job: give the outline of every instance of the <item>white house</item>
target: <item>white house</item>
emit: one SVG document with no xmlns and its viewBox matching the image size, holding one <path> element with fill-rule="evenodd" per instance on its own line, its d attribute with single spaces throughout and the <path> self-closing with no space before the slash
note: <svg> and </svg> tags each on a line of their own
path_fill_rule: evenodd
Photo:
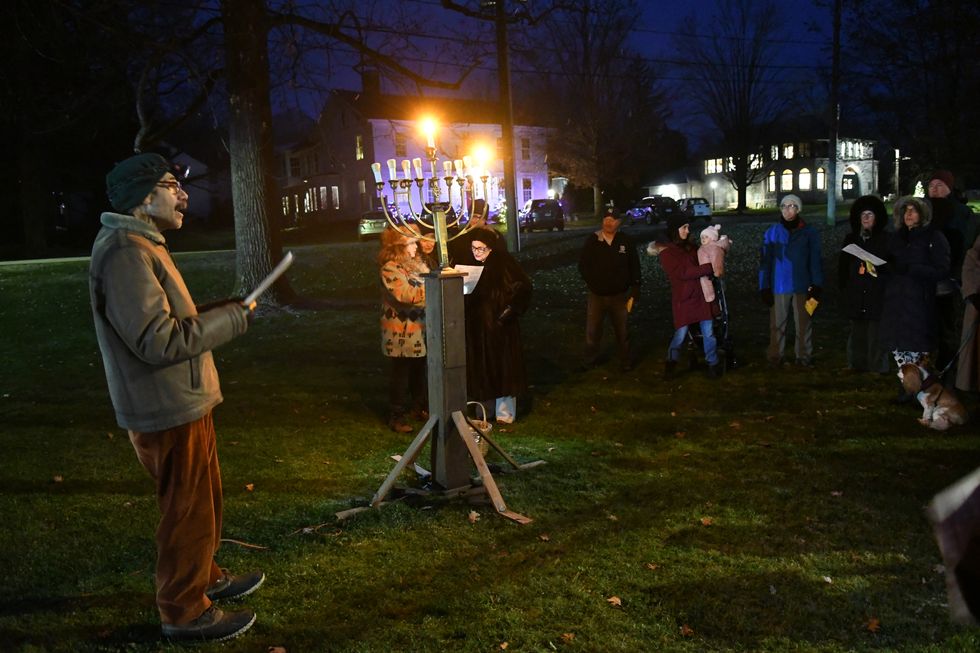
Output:
<svg viewBox="0 0 980 653">
<path fill-rule="evenodd" d="M 404 162 L 425 157 L 426 135 L 421 132 L 420 121 L 427 116 L 439 124 L 435 138 L 438 177 L 444 177 L 443 162 L 466 158 L 488 178 L 486 195 L 491 207 L 503 202 L 504 193 L 499 181 L 503 176 L 501 129 L 496 103 L 488 101 L 385 95 L 369 84 L 367 92 L 333 91 L 308 138 L 284 148 L 279 153 L 284 225 L 351 220 L 363 212 L 381 206 L 371 163 L 381 162 L 384 182 L 389 180 L 388 160 L 395 160 L 397 177 L 402 178 Z M 549 179 L 546 157 L 548 128 L 528 125 L 514 125 L 514 154 L 518 202 L 548 195 Z M 484 197 L 483 184 L 477 184 L 476 197 Z M 423 170 L 427 178 L 430 174 L 428 161 L 423 161 Z M 454 186 L 453 200 L 459 201 L 458 187 Z"/>
<path fill-rule="evenodd" d="M 748 208 L 761 208 L 775 206 L 783 195 L 790 193 L 798 195 L 805 204 L 821 204 L 827 201 L 829 160 L 828 153 L 829 138 L 805 140 L 782 139 L 766 147 L 750 161 L 752 169 L 758 171 L 757 180 L 747 188 L 746 203 Z M 836 178 L 829 186 L 835 189 L 837 201 L 847 201 L 879 191 L 878 161 L 875 157 L 876 141 L 842 136 L 838 141 L 836 165 Z M 737 193 L 725 173 L 733 169 L 732 156 L 719 156 L 703 160 L 700 175 L 689 175 L 682 180 L 664 179 L 649 186 L 649 193 L 665 195 L 678 199 L 685 197 L 705 197 L 716 209 L 728 209 L 737 207 Z"/>
</svg>

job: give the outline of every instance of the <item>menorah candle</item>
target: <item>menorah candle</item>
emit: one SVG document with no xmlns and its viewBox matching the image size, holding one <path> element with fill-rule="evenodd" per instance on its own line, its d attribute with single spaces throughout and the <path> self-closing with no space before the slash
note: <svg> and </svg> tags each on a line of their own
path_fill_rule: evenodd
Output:
<svg viewBox="0 0 980 653">
<path fill-rule="evenodd" d="M 412 161 L 416 176 L 416 179 L 423 179 L 422 168 L 422 162 L 421 158 L 415 157 Z"/>
<path fill-rule="evenodd" d="M 375 178 L 375 183 L 382 183 L 381 164 L 377 162 L 371 163 L 371 168 Z"/>
<path fill-rule="evenodd" d="M 463 157 L 463 163 L 466 171 L 472 172 L 472 158 L 468 155 Z"/>
<path fill-rule="evenodd" d="M 444 175 L 446 177 L 452 176 L 452 162 L 448 160 L 443 161 Z"/>
<path fill-rule="evenodd" d="M 454 162 L 456 173 L 458 177 L 463 177 L 463 161 L 460 159 L 456 159 Z"/>
<path fill-rule="evenodd" d="M 397 177 L 397 164 L 396 159 L 388 159 L 387 163 L 389 170 L 389 178 L 391 181 L 395 181 Z"/>
<path fill-rule="evenodd" d="M 411 174 L 410 170 L 411 166 L 411 162 L 407 159 L 402 160 L 402 166 L 405 179 L 411 179 Z"/>
</svg>

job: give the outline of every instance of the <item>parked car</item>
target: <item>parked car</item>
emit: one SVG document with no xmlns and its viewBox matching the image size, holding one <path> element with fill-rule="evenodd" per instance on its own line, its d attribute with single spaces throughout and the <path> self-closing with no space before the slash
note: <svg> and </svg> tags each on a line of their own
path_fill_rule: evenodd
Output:
<svg viewBox="0 0 980 653">
<path fill-rule="evenodd" d="M 679 211 L 675 201 L 672 198 L 658 195 L 646 197 L 641 200 L 633 207 L 627 210 L 626 214 L 629 219 L 631 226 L 641 221 L 649 225 L 664 221 L 670 216 Z"/>
<path fill-rule="evenodd" d="M 710 204 L 706 199 L 698 197 L 692 198 L 685 198 L 678 200 L 677 204 L 680 211 L 685 215 L 691 218 L 698 218 L 705 217 L 709 223 L 711 221 L 712 211 Z"/>
<path fill-rule="evenodd" d="M 388 222 L 383 211 L 379 209 L 377 210 L 367 211 L 362 214 L 358 223 L 358 234 L 359 240 L 365 240 L 369 238 L 378 236 L 388 225 Z"/>
<path fill-rule="evenodd" d="M 524 232 L 531 231 L 535 229 L 543 229 L 563 231 L 565 225 L 563 209 L 557 199 L 529 199 L 524 205 L 518 216 L 520 230 Z"/>
</svg>

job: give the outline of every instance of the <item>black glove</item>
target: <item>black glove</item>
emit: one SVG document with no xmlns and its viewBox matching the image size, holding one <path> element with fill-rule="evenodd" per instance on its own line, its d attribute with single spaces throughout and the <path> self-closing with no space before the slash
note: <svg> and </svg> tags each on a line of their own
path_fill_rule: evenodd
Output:
<svg viewBox="0 0 980 653">
<path fill-rule="evenodd" d="M 980 311 L 980 293 L 975 293 L 965 298 L 970 302 L 979 313 Z"/>
<path fill-rule="evenodd" d="M 822 291 L 822 287 L 818 286 L 810 286 L 807 291 L 807 299 L 814 299 L 819 302 L 821 301 Z"/>
<path fill-rule="evenodd" d="M 512 307 L 508 305 L 503 310 L 497 318 L 497 323 L 501 326 L 510 321 L 514 319 L 516 315 Z"/>
<path fill-rule="evenodd" d="M 774 296 L 771 288 L 765 288 L 760 290 L 760 296 L 761 300 L 766 306 L 771 307 L 774 305 Z"/>
</svg>

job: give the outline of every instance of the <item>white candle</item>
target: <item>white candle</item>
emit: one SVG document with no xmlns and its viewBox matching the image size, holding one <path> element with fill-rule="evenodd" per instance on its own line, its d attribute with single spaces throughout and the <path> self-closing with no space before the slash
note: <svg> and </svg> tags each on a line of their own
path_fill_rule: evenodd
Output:
<svg viewBox="0 0 980 653">
<path fill-rule="evenodd" d="M 463 163 L 466 170 L 472 172 L 472 158 L 469 156 L 464 156 L 463 159 Z"/>
<path fill-rule="evenodd" d="M 416 157 L 412 161 L 416 176 L 416 179 L 423 179 L 422 168 L 422 162 L 421 158 Z"/>
<path fill-rule="evenodd" d="M 431 128 L 426 134 L 427 138 L 426 144 L 428 148 L 435 148 L 434 132 Z"/>
<path fill-rule="evenodd" d="M 397 164 L 396 159 L 390 159 L 386 162 L 389 169 L 389 179 L 394 182 L 397 178 Z"/>
<path fill-rule="evenodd" d="M 375 178 L 375 183 L 382 183 L 381 164 L 377 162 L 371 163 L 371 168 Z"/>
<path fill-rule="evenodd" d="M 405 179 L 411 179 L 411 175 L 410 171 L 411 163 L 407 158 L 402 161 L 402 166 Z"/>
<path fill-rule="evenodd" d="M 461 159 L 456 159 L 454 162 L 456 173 L 458 177 L 463 177 L 463 163 Z"/>
<path fill-rule="evenodd" d="M 443 161 L 444 175 L 446 177 L 452 176 L 452 162 L 448 160 Z"/>
</svg>

